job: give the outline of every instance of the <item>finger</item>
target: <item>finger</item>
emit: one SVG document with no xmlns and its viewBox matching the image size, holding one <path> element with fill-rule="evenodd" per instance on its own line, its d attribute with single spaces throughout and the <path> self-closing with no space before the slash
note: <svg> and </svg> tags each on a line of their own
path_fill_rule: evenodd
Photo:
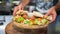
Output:
<svg viewBox="0 0 60 34">
<path fill-rule="evenodd" d="M 19 10 L 22 10 L 22 7 L 19 6 Z"/>
<path fill-rule="evenodd" d="M 45 13 L 44 18 L 47 18 L 48 14 L 46 14 Z"/>
<path fill-rule="evenodd" d="M 24 8 L 21 8 L 21 10 L 24 10 Z"/>
<path fill-rule="evenodd" d="M 48 13 L 44 15 L 44 18 L 46 18 L 50 15 L 49 11 Z"/>
<path fill-rule="evenodd" d="M 18 6 L 19 8 L 19 10 L 23 10 L 24 8 L 22 6 Z"/>
<path fill-rule="evenodd" d="M 44 18 L 46 18 L 51 14 L 51 10 L 47 10 L 49 11 L 44 15 Z"/>
<path fill-rule="evenodd" d="M 18 11 L 18 7 L 15 7 L 14 9 L 13 16 L 15 16 L 17 11 Z"/>
<path fill-rule="evenodd" d="M 56 16 L 57 16 L 55 12 L 52 14 L 52 18 L 53 18 L 50 22 L 51 24 L 54 20 L 55 22 Z"/>
</svg>

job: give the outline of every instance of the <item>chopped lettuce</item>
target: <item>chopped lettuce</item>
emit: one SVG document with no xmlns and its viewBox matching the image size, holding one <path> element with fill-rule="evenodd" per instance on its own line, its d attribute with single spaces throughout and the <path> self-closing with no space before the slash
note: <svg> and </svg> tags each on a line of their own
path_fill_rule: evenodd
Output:
<svg viewBox="0 0 60 34">
<path fill-rule="evenodd" d="M 43 19 L 42 22 L 42 24 L 47 24 L 48 22 L 48 20 L 47 19 Z"/>
<path fill-rule="evenodd" d="M 25 18 L 21 17 L 19 18 L 18 18 L 17 22 L 20 22 L 24 20 L 24 19 Z"/>
<path fill-rule="evenodd" d="M 35 19 L 35 23 L 38 25 L 41 25 L 48 24 L 48 20 L 46 19 L 42 19 L 42 21 L 40 21 L 37 19 Z"/>
<path fill-rule="evenodd" d="M 25 21 L 24 19 L 24 24 L 27 24 L 32 25 L 32 24 L 30 20 L 26 19 Z"/>
<path fill-rule="evenodd" d="M 35 23 L 38 25 L 42 25 L 42 23 L 37 19 L 35 19 Z"/>
</svg>

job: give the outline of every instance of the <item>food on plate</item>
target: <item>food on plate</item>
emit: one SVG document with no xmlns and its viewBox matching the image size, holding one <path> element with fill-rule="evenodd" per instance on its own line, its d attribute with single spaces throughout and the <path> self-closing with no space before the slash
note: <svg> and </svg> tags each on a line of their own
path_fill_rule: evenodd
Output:
<svg viewBox="0 0 60 34">
<path fill-rule="evenodd" d="M 22 24 L 20 23 L 31 25 L 38 25 L 42 26 L 43 25 L 48 24 L 49 20 L 49 19 L 43 17 L 44 15 L 38 12 L 34 12 L 33 11 L 32 16 L 29 17 L 29 14 L 28 16 L 29 12 L 28 11 L 20 10 L 16 13 L 17 15 L 13 17 L 15 18 L 13 18 L 15 22 L 19 23 Z"/>
<path fill-rule="evenodd" d="M 15 16 L 14 19 L 15 21 L 19 23 L 19 22 L 23 22 L 24 20 L 24 18 L 20 16 Z"/>
<path fill-rule="evenodd" d="M 39 17 L 43 17 L 44 15 L 38 12 L 34 11 L 33 14 L 33 15 L 37 17 L 38 16 Z"/>
<path fill-rule="evenodd" d="M 31 16 L 33 17 L 31 17 L 29 18 L 33 20 L 37 18 L 35 16 Z"/>
<path fill-rule="evenodd" d="M 26 19 L 28 19 L 28 15 L 26 14 L 25 14 L 22 16 Z"/>
</svg>

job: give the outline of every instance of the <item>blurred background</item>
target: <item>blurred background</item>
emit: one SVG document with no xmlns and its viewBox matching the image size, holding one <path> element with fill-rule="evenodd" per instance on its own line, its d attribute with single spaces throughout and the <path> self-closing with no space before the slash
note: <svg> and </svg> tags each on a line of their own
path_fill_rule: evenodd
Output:
<svg viewBox="0 0 60 34">
<path fill-rule="evenodd" d="M 0 0 L 0 34 L 5 34 L 5 29 L 6 25 L 12 21 L 13 15 L 12 17 L 14 7 L 18 5 L 20 5 L 18 4 L 22 1 L 20 0 Z M 31 12 L 32 10 L 35 6 L 35 2 L 36 1 L 32 0 L 31 1 L 25 8 L 25 10 L 27 10 Z M 57 11 L 59 14 L 60 9 L 58 9 Z M 59 3 L 59 5 L 60 5 L 60 4 Z"/>
<path fill-rule="evenodd" d="M 8 24 L 12 21 L 13 15 L 12 16 L 14 7 L 20 4 L 21 0 L 0 0 L 0 34 L 5 34 L 5 28 L 7 25 Z M 31 12 L 34 7 L 35 3 L 35 1 L 34 0 L 30 0 L 32 1 L 26 6 L 24 10 L 27 10 Z"/>
<path fill-rule="evenodd" d="M 0 0 L 0 15 L 12 15 L 14 7 L 18 5 L 20 5 L 18 4 L 22 1 L 20 0 Z M 28 4 L 29 5 L 25 7 L 25 10 L 29 10 L 30 11 L 34 8 L 35 2 L 34 0 L 30 0 L 32 1 Z"/>
</svg>

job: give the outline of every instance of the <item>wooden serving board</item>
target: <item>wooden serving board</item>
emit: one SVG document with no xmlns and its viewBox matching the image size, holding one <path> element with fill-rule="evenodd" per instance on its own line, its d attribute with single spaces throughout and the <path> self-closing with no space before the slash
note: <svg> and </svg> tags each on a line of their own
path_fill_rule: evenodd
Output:
<svg viewBox="0 0 60 34">
<path fill-rule="evenodd" d="M 6 34 L 43 34 L 47 34 L 47 28 L 42 29 L 35 32 L 33 30 L 33 33 L 31 32 L 27 33 L 29 32 L 24 33 L 26 32 L 21 32 L 14 28 L 13 23 L 14 22 L 12 22 L 8 24 L 5 29 Z"/>
</svg>

